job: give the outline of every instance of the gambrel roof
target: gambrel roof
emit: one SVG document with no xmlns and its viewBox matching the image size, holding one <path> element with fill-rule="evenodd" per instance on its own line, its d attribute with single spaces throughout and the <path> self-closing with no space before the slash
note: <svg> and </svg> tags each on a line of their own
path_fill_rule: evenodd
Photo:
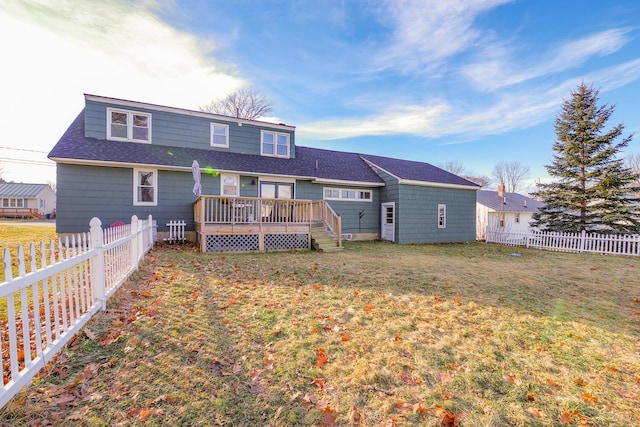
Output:
<svg viewBox="0 0 640 427">
<path fill-rule="evenodd" d="M 384 182 L 373 169 L 379 168 L 398 178 L 401 182 L 451 185 L 478 188 L 476 184 L 427 163 L 363 154 L 313 148 L 296 145 L 294 158 L 279 158 L 219 150 L 188 148 L 101 139 L 85 136 L 84 128 L 85 116 L 83 109 L 48 155 L 50 159 L 59 162 L 85 164 L 92 164 L 98 166 L 143 166 L 190 171 L 193 160 L 197 160 L 201 168 L 210 168 L 216 171 L 285 176 L 337 184 L 348 183 L 366 186 L 383 186 Z"/>
</svg>

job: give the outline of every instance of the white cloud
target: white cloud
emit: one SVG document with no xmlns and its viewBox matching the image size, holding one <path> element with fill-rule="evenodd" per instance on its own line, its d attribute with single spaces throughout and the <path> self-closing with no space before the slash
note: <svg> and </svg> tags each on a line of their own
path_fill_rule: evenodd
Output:
<svg viewBox="0 0 640 427">
<path fill-rule="evenodd" d="M 519 129 L 526 129 L 553 118 L 558 112 L 563 99 L 568 97 L 583 80 L 604 91 L 618 88 L 640 79 L 640 58 L 582 76 L 566 80 L 552 87 L 530 87 L 506 93 L 501 96 L 492 104 L 476 105 L 471 111 L 463 99 L 459 104 L 441 103 L 434 105 L 396 105 L 378 113 L 361 118 L 337 119 L 297 125 L 298 134 L 303 137 L 320 140 L 326 140 L 364 136 L 376 136 L 410 134 L 427 138 L 451 137 L 457 139 L 451 143 L 458 143 L 462 137 L 466 141 Z"/>
<path fill-rule="evenodd" d="M 611 29 L 571 41 L 565 42 L 555 50 L 541 56 L 529 57 L 524 61 L 516 62 L 515 51 L 493 45 L 486 46 L 480 56 L 490 58 L 465 67 L 460 73 L 467 78 L 478 88 L 485 91 L 492 91 L 522 83 L 536 78 L 553 74 L 578 67 L 594 56 L 605 56 L 617 51 L 629 41 L 627 34 L 629 29 Z"/>
<path fill-rule="evenodd" d="M 216 46 L 178 30 L 161 21 L 153 12 L 163 6 L 156 2 L 102 1 L 98 0 L 14 1 L 4 1 L 0 14 L 0 24 L 4 41 L 0 47 L 0 54 L 5 60 L 0 70 L 3 99 L 0 109 L 4 129 L 9 131 L 0 145 L 48 152 L 83 106 L 83 92 L 194 109 L 243 85 L 244 81 L 235 75 L 228 65 L 216 62 L 210 57 Z M 55 167 L 29 168 L 0 160 L 4 179 L 29 182 L 42 182 L 55 179 Z M 16 150 L 9 152 L 0 151 L 0 157 L 16 157 Z M 31 153 L 32 157 L 45 162 L 46 154 L 38 155 Z"/>
<path fill-rule="evenodd" d="M 297 125 L 297 133 L 300 137 L 313 139 L 326 140 L 364 136 L 374 136 L 400 134 L 433 135 L 438 132 L 438 125 L 443 122 L 444 117 L 450 109 L 446 104 L 424 106 L 418 105 L 403 105 L 393 106 L 381 113 L 363 118 L 341 119 L 335 119 Z"/>
<path fill-rule="evenodd" d="M 380 12 L 380 20 L 393 28 L 392 44 L 377 55 L 378 68 L 397 68 L 410 72 L 422 69 L 433 70 L 449 57 L 470 48 L 482 35 L 481 31 L 472 26 L 477 15 L 512 0 L 404 0 L 386 0 Z"/>
</svg>

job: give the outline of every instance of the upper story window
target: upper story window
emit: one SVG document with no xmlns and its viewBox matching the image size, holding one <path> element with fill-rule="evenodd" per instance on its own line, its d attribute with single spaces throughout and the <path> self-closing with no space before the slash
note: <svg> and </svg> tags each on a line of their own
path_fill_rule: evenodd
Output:
<svg viewBox="0 0 640 427">
<path fill-rule="evenodd" d="M 134 189 L 134 195 L 133 202 L 134 206 L 157 206 L 157 170 L 150 170 L 134 169 L 134 181 L 133 185 Z"/>
<path fill-rule="evenodd" d="M 211 123 L 210 140 L 210 145 L 214 147 L 229 147 L 229 127 L 230 126 L 216 123 Z"/>
<path fill-rule="evenodd" d="M 372 202 L 372 191 L 370 190 L 342 189 L 332 188 L 323 188 L 323 198 L 326 200 L 358 201 L 365 201 Z"/>
<path fill-rule="evenodd" d="M 282 157 L 289 158 L 290 149 L 289 134 L 269 131 L 261 131 L 261 155 L 267 156 Z"/>
<path fill-rule="evenodd" d="M 127 141 L 151 143 L 151 114 L 107 108 L 107 139 Z"/>
</svg>

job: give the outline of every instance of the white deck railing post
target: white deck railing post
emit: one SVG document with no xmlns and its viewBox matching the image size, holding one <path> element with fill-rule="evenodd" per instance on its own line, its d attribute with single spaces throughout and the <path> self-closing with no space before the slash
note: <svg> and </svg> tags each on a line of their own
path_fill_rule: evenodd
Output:
<svg viewBox="0 0 640 427">
<path fill-rule="evenodd" d="M 103 236 L 102 223 L 99 218 L 95 217 L 90 220 L 90 236 L 91 248 L 97 251 L 91 262 L 91 274 L 94 296 L 102 311 L 106 311 L 105 281 L 104 262 L 104 240 Z"/>
</svg>

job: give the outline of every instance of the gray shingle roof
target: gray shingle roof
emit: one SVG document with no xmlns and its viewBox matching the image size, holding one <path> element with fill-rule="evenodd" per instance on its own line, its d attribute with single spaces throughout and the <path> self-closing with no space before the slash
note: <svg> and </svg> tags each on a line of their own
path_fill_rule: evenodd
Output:
<svg viewBox="0 0 640 427">
<path fill-rule="evenodd" d="M 479 187 L 477 184 L 444 170 L 434 166 L 428 163 L 377 156 L 363 154 L 362 157 L 368 161 L 383 169 L 401 179 L 428 182 Z"/>
<path fill-rule="evenodd" d="M 497 211 L 514 212 L 536 212 L 541 207 L 545 204 L 532 198 L 516 193 L 505 192 L 505 197 L 500 197 L 497 191 L 477 190 L 476 197 L 477 202 Z"/>
<path fill-rule="evenodd" d="M 48 184 L 40 184 L 18 183 L 0 183 L 0 197 L 13 198 L 33 198 L 37 197 L 40 193 L 48 187 Z"/>
<path fill-rule="evenodd" d="M 193 160 L 197 160 L 202 169 L 209 167 L 215 170 L 314 178 L 319 179 L 360 182 L 380 185 L 384 182 L 363 159 L 366 159 L 402 179 L 439 183 L 466 185 L 477 187 L 476 184 L 426 163 L 353 153 L 296 146 L 296 159 L 286 159 L 207 149 L 198 149 L 97 139 L 84 136 L 84 109 L 73 122 L 49 154 L 49 158 L 61 160 L 88 161 L 102 163 L 117 163 L 190 168 Z"/>
</svg>

